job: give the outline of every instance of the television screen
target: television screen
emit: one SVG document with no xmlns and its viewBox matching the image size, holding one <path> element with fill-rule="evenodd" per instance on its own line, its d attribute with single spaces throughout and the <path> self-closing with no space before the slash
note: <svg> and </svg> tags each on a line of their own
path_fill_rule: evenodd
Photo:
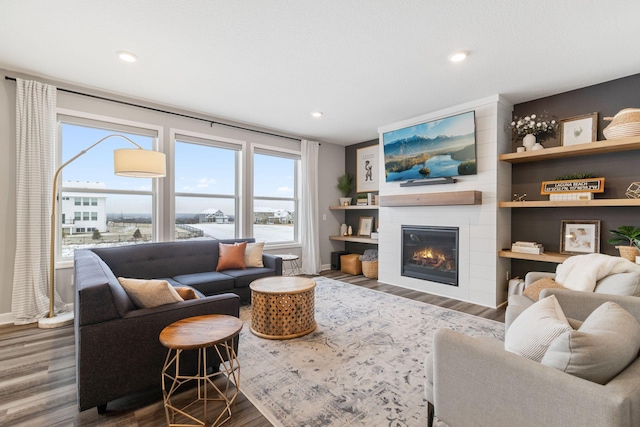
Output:
<svg viewBox="0 0 640 427">
<path fill-rule="evenodd" d="M 383 142 L 386 182 L 393 182 L 476 174 L 475 112 L 469 112 L 384 133 Z"/>
</svg>

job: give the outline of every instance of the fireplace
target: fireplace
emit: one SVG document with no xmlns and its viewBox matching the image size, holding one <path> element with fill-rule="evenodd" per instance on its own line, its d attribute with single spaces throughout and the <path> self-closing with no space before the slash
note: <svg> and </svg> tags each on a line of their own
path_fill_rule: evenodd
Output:
<svg viewBox="0 0 640 427">
<path fill-rule="evenodd" d="M 410 226 L 402 226 L 402 276 L 411 277 L 445 284 L 458 287 L 458 228 L 452 227 Z"/>
</svg>

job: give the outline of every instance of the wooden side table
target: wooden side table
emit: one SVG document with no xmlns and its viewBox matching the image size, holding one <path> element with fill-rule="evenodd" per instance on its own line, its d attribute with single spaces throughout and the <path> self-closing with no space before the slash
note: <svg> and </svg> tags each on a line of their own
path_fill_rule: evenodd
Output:
<svg viewBox="0 0 640 427">
<path fill-rule="evenodd" d="M 173 323 L 163 329 L 159 338 L 161 343 L 169 349 L 162 372 L 162 385 L 167 422 L 169 426 L 200 426 L 207 425 L 207 402 L 217 401 L 223 404 L 223 409 L 210 426 L 220 426 L 231 418 L 233 405 L 239 393 L 240 367 L 234 347 L 236 339 L 242 327 L 242 322 L 236 317 L 226 315 L 215 314 L 191 317 Z M 182 385 L 190 381 L 197 381 L 197 398 L 184 406 L 178 407 L 173 403 L 172 399 Z M 186 350 L 198 350 L 198 372 L 194 375 L 181 375 L 179 371 L 181 353 Z M 207 348 L 213 347 L 217 357 L 221 362 L 219 371 L 208 373 Z M 218 387 L 213 381 L 220 376 L 226 376 L 225 387 Z M 203 406 L 202 421 L 195 415 L 199 401 Z M 177 415 L 181 415 L 179 423 L 175 423 Z M 210 388 L 213 395 L 209 395 Z M 231 385 L 232 380 L 236 387 Z"/>
<path fill-rule="evenodd" d="M 252 309 L 251 332 L 260 337 L 271 339 L 288 339 L 303 336 L 315 330 L 316 324 L 314 317 L 314 289 L 316 284 L 312 279 L 301 277 L 291 277 L 275 276 L 255 280 L 250 285 L 252 296 Z"/>
</svg>

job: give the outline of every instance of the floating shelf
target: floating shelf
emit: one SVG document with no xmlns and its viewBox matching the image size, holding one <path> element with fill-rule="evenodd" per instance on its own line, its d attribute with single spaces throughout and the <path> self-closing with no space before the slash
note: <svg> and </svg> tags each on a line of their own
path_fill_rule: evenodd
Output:
<svg viewBox="0 0 640 427">
<path fill-rule="evenodd" d="M 460 191 L 456 192 L 447 192 L 427 193 L 400 195 L 380 196 L 380 206 L 391 207 L 429 206 L 473 205 L 477 205 L 482 204 L 482 193 L 479 191 Z"/>
<path fill-rule="evenodd" d="M 378 239 L 372 239 L 367 237 L 357 236 L 341 236 L 337 235 L 339 236 L 329 236 L 330 240 L 350 242 L 361 243 L 374 244 L 378 245 Z"/>
<path fill-rule="evenodd" d="M 528 260 L 544 262 L 561 263 L 573 255 L 562 254 L 554 252 L 546 252 L 542 254 L 536 254 L 518 253 L 506 250 L 502 251 L 499 251 L 498 255 L 501 257 L 506 258 Z"/>
<path fill-rule="evenodd" d="M 562 146 L 547 148 L 541 150 L 518 153 L 501 154 L 498 159 L 504 161 L 511 163 L 523 163 L 554 159 L 560 159 L 586 155 L 601 154 L 624 151 L 640 150 L 640 137 L 633 137 L 629 138 L 611 140 L 597 141 L 589 143 L 566 146 Z"/>
<path fill-rule="evenodd" d="M 374 209 L 376 210 L 380 207 L 377 205 L 355 205 L 341 206 L 337 205 L 335 206 L 329 206 L 330 211 L 331 210 L 369 210 Z"/>
<path fill-rule="evenodd" d="M 498 206 L 502 208 L 530 208 L 553 207 L 609 207 L 640 206 L 640 199 L 594 199 L 592 200 L 553 201 L 525 201 L 499 202 Z"/>
</svg>

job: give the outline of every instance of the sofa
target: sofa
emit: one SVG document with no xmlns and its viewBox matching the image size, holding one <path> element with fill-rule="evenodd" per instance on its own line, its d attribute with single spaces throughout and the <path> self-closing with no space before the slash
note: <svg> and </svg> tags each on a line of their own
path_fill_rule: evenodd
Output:
<svg viewBox="0 0 640 427">
<path fill-rule="evenodd" d="M 433 425 L 455 427 L 489 426 L 498 427 L 520 426 L 525 427 L 551 426 L 578 427 L 586 426 L 631 427 L 640 426 L 640 360 L 636 351 L 630 363 L 610 380 L 603 383 L 594 382 L 505 350 L 505 343 L 486 337 L 469 337 L 452 330 L 442 329 L 435 332 L 433 351 L 425 361 L 426 378 L 425 392 L 431 413 L 435 412 L 436 419 Z M 554 295 L 567 318 L 577 327 L 603 304 L 609 301 L 615 302 L 628 312 L 636 322 L 640 322 L 640 299 L 636 297 L 579 292 L 561 289 L 544 289 L 540 299 Z M 636 336 L 640 327 L 636 325 Z"/>
<path fill-rule="evenodd" d="M 103 414 L 107 408 L 107 403 L 122 397 L 153 388 L 160 390 L 162 369 L 168 349 L 159 343 L 159 335 L 163 328 L 180 319 L 207 314 L 224 314 L 239 317 L 241 299 L 250 300 L 249 282 L 258 278 L 282 274 L 281 258 L 263 254 L 264 267 L 215 272 L 218 259 L 218 241 L 187 241 L 145 244 L 119 247 L 76 250 L 74 257 L 76 379 L 79 411 L 95 407 Z M 164 279 L 175 288 L 190 288 L 198 298 L 165 304 L 150 308 L 140 308 L 119 282 L 118 277 L 145 279 Z M 181 372 L 189 374 L 197 370 L 197 361 L 194 353 L 181 359 Z M 212 350 L 207 359 L 212 361 L 210 369 L 218 369 L 215 356 Z M 220 242 L 233 243 L 238 240 L 226 240 Z M 242 240 L 252 242 L 251 238 Z"/>
</svg>

